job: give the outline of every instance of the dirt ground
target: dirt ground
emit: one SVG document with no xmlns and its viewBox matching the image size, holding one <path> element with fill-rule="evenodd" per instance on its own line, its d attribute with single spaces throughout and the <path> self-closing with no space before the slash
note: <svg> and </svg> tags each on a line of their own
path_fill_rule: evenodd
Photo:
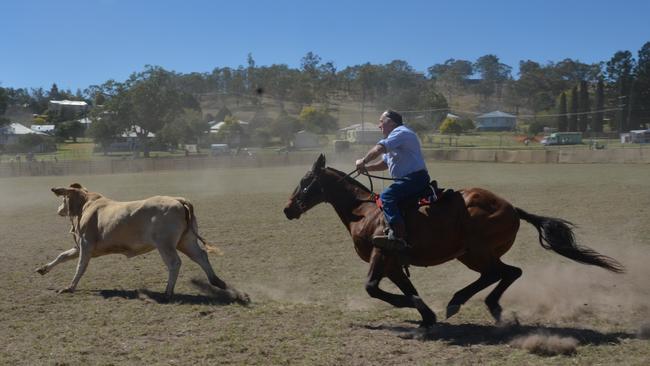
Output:
<svg viewBox="0 0 650 366">
<path fill-rule="evenodd" d="M 0 364 L 48 365 L 109 364 L 374 365 L 486 364 L 515 365 L 527 364 L 642 365 L 650 362 L 650 193 L 650 168 L 645 165 L 561 165 L 428 162 L 429 170 L 442 186 L 456 188 L 475 186 L 487 188 L 532 213 L 564 218 L 575 223 L 578 241 L 623 262 L 628 273 L 619 275 L 573 262 L 539 247 L 535 228 L 523 222 L 514 248 L 504 257 L 504 262 L 523 268 L 523 275 L 505 294 L 501 302 L 508 325 L 496 326 L 482 301 L 489 290 L 479 293 L 451 319 L 444 320 L 444 309 L 453 293 L 478 277 L 456 260 L 431 268 L 411 268 L 411 279 L 423 298 L 439 316 L 440 324 L 427 331 L 418 329 L 419 314 L 413 309 L 396 309 L 367 295 L 364 288 L 367 265 L 356 256 L 350 238 L 330 205 L 321 204 L 297 221 L 288 221 L 281 212 L 287 198 L 309 166 L 69 177 L 0 178 L 0 291 Z M 250 306 L 230 304 L 207 285 L 199 267 L 184 257 L 176 289 L 177 299 L 171 303 L 160 302 L 167 280 L 167 271 L 156 251 L 130 259 L 117 255 L 93 259 L 75 294 L 55 294 L 72 280 L 76 261 L 64 263 L 43 277 L 33 271 L 73 245 L 66 219 L 56 216 L 58 201 L 49 188 L 77 182 L 117 200 L 133 200 L 157 194 L 183 196 L 194 202 L 201 235 L 223 250 L 224 256 L 211 256 L 212 265 L 222 278 L 252 296 Z M 334 167 L 346 171 L 352 170 L 352 163 Z M 386 281 L 381 286 L 388 291 L 398 291 Z"/>
</svg>

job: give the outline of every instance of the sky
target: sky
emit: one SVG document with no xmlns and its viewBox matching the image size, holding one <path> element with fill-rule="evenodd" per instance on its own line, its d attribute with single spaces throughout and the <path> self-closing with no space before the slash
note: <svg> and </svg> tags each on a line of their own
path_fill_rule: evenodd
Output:
<svg viewBox="0 0 650 366">
<path fill-rule="evenodd" d="M 210 72 L 217 67 L 236 67 L 246 65 L 249 52 L 258 66 L 284 64 L 296 69 L 307 52 L 314 52 L 325 62 L 332 61 L 339 70 L 364 63 L 385 64 L 397 59 L 407 61 L 415 70 L 425 73 L 428 67 L 451 58 L 473 61 L 484 55 L 493 54 L 512 68 L 516 79 L 519 61 L 531 60 L 544 64 L 569 58 L 586 63 L 607 62 L 618 50 L 628 50 L 636 57 L 638 51 L 650 38 L 650 0 L 479 0 L 421 1 L 347 0 L 307 1 L 272 0 L 264 1 L 236 0 L 227 1 L 213 0 L 152 1 L 138 0 L 3 0 L 0 5 L 0 87 L 49 89 L 54 82 L 60 89 L 81 90 L 108 80 L 125 81 L 131 73 L 144 70 L 145 65 L 155 65 L 181 73 Z"/>
</svg>

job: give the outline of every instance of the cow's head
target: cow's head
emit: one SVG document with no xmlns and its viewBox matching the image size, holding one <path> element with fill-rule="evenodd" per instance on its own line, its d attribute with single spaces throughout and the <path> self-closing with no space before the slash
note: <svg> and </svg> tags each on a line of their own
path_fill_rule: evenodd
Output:
<svg viewBox="0 0 650 366">
<path fill-rule="evenodd" d="M 72 183 L 69 188 L 51 188 L 52 192 L 57 196 L 62 198 L 62 203 L 57 210 L 57 214 L 61 216 L 80 216 L 83 208 L 88 199 L 88 191 L 78 183 Z"/>
</svg>

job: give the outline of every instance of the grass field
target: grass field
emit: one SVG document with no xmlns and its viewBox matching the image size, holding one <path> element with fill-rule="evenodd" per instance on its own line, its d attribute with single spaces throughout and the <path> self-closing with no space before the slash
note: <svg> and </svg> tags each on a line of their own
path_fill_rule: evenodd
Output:
<svg viewBox="0 0 650 366">
<path fill-rule="evenodd" d="M 531 213 L 561 217 L 576 223 L 578 241 L 621 261 L 629 271 L 621 276 L 573 262 L 540 248 L 534 228 L 523 222 L 514 248 L 504 258 L 505 262 L 523 268 L 524 274 L 503 296 L 504 315 L 511 325 L 496 327 L 482 301 L 488 291 L 481 292 L 452 318 L 426 332 L 418 330 L 416 310 L 395 308 L 367 296 L 364 287 L 367 265 L 356 256 L 349 236 L 330 205 L 319 205 L 298 221 L 288 221 L 281 211 L 289 195 L 309 166 L 102 176 L 12 178 L 0 179 L 1 206 L 0 290 L 0 364 L 15 365 L 145 364 L 338 365 L 522 364 L 645 365 L 650 359 L 650 287 L 648 280 L 650 273 L 650 170 L 642 165 L 547 165 L 451 163 L 428 162 L 433 177 L 446 187 L 478 186 L 488 188 Z M 167 304 L 156 301 L 166 285 L 167 271 L 156 251 L 129 260 L 117 254 L 93 259 L 75 294 L 56 295 L 56 290 L 67 286 L 74 273 L 75 262 L 64 263 L 42 278 L 33 270 L 72 246 L 67 220 L 55 214 L 59 202 L 48 188 L 67 185 L 75 181 L 116 200 L 133 200 L 156 194 L 182 195 L 194 202 L 201 235 L 224 250 L 224 256 L 210 256 L 217 274 L 251 296 L 250 306 L 223 303 L 217 294 L 196 283 L 205 279 L 201 270 L 184 256 L 174 302 Z M 452 294 L 478 276 L 454 260 L 433 268 L 411 268 L 411 278 L 422 297 L 441 318 Z M 531 352 L 521 339 L 534 343 L 535 337 L 574 344 L 570 354 L 546 356 Z M 383 281 L 382 288 L 395 292 L 395 287 Z M 352 166 L 334 166 L 347 172 Z"/>
</svg>

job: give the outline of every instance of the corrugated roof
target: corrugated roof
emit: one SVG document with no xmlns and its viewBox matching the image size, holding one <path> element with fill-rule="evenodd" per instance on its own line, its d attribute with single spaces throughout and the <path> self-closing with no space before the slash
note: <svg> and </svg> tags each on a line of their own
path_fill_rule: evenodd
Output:
<svg viewBox="0 0 650 366">
<path fill-rule="evenodd" d="M 17 123 L 12 123 L 0 129 L 0 131 L 4 134 L 19 135 L 36 134 L 41 135 L 45 135 L 44 133 L 35 131 L 21 124 Z"/>
<path fill-rule="evenodd" d="M 75 101 L 65 100 L 57 101 L 53 100 L 49 102 L 53 104 L 66 105 L 83 106 L 87 106 L 88 104 L 84 101 Z"/>
<path fill-rule="evenodd" d="M 497 110 L 497 111 L 490 112 L 476 117 L 478 119 L 485 118 L 504 117 L 513 118 L 517 118 L 515 117 L 517 116 L 502 112 Z"/>
</svg>

